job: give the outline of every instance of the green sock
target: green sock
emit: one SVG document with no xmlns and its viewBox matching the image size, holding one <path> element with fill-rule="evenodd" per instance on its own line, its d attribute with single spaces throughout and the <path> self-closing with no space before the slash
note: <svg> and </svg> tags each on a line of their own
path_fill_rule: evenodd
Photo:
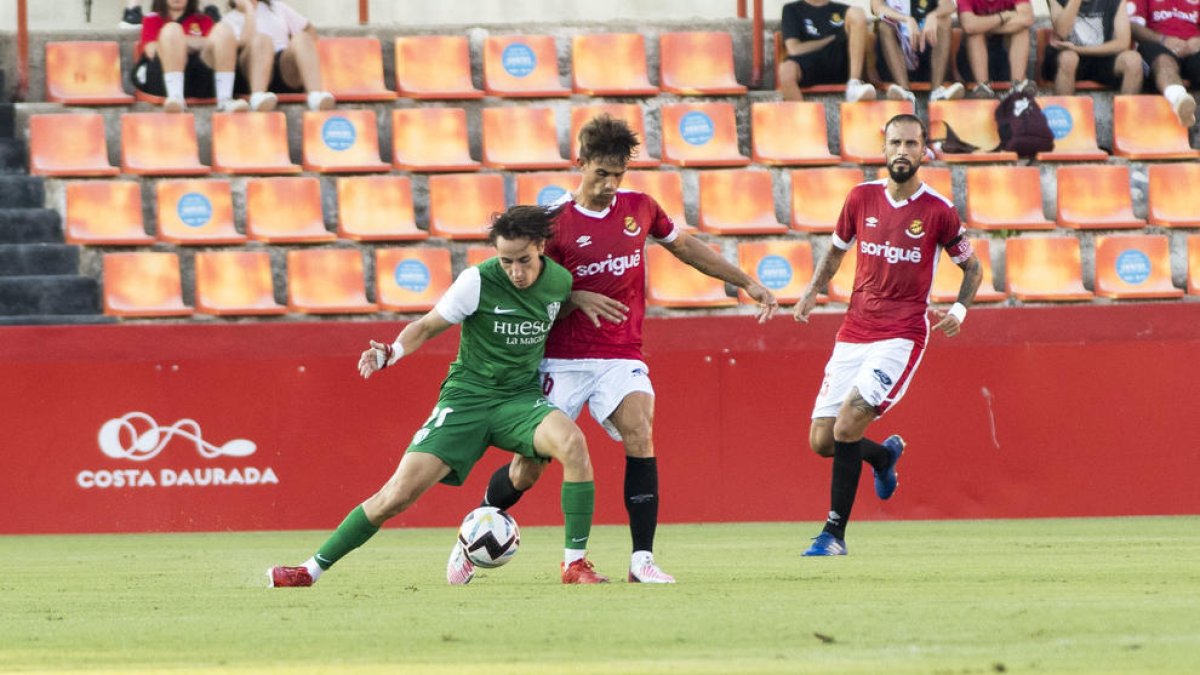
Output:
<svg viewBox="0 0 1200 675">
<path fill-rule="evenodd" d="M 565 549 L 586 549 L 592 523 L 594 507 L 595 490 L 593 481 L 579 482 L 569 482 L 563 481 L 561 495 L 561 502 L 565 525 Z"/>
<path fill-rule="evenodd" d="M 343 521 L 320 548 L 314 557 L 318 565 L 324 570 L 329 569 L 332 565 L 371 538 L 380 529 L 369 521 L 362 506 L 360 505 L 349 513 Z"/>
</svg>

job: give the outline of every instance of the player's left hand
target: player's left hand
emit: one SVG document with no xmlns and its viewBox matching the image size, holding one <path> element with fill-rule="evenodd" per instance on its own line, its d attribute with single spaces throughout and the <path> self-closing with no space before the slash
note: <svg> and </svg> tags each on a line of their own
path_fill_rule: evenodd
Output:
<svg viewBox="0 0 1200 675">
<path fill-rule="evenodd" d="M 953 337 L 959 333 L 961 324 L 958 319 L 944 310 L 934 308 L 930 310 L 938 321 L 931 329 L 935 331 L 940 330 L 948 337 Z"/>
<path fill-rule="evenodd" d="M 581 290 L 576 290 L 571 293 L 570 302 L 586 315 L 595 327 L 599 327 L 601 318 L 613 323 L 623 323 L 628 317 L 629 307 L 619 301 L 599 293 Z"/>
<path fill-rule="evenodd" d="M 373 374 L 386 367 L 387 354 L 388 348 L 384 344 L 371 340 L 369 348 L 363 351 L 358 364 L 358 369 L 361 375 L 364 379 L 368 379 Z"/>
<path fill-rule="evenodd" d="M 778 301 L 770 290 L 758 283 L 753 283 L 745 289 L 746 293 L 757 303 L 757 308 L 756 315 L 757 321 L 761 324 L 773 317 L 778 308 Z"/>
</svg>

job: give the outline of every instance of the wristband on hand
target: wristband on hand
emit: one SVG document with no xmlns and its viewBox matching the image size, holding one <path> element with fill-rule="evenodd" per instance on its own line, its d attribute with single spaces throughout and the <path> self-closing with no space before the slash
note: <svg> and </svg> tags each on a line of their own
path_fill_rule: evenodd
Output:
<svg viewBox="0 0 1200 675">
<path fill-rule="evenodd" d="M 956 318 L 960 325 L 964 322 L 967 313 L 967 309 L 962 303 L 955 302 L 948 311 L 947 314 Z"/>
<path fill-rule="evenodd" d="M 404 350 L 402 344 L 398 340 L 389 345 L 385 345 L 382 353 L 377 354 L 377 366 L 379 370 L 395 364 L 404 354 Z"/>
</svg>

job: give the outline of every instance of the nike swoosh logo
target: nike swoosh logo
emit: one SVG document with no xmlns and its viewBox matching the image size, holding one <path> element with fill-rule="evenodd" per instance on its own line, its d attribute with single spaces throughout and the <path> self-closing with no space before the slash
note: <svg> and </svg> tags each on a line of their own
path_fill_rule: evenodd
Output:
<svg viewBox="0 0 1200 675">
<path fill-rule="evenodd" d="M 514 308 L 502 308 L 497 305 L 494 309 L 494 314 L 509 314 L 518 311 Z"/>
<path fill-rule="evenodd" d="M 313 556 L 317 560 L 321 562 L 329 563 L 330 561 L 326 558 L 319 554 L 317 554 Z"/>
<path fill-rule="evenodd" d="M 582 538 L 572 538 L 572 542 L 575 543 L 580 543 L 588 541 L 588 537 L 584 537 Z"/>
</svg>

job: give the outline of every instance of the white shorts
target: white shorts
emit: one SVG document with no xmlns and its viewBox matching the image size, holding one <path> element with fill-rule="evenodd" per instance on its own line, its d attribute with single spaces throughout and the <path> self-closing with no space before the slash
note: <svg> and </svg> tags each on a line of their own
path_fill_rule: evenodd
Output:
<svg viewBox="0 0 1200 675">
<path fill-rule="evenodd" d="M 869 343 L 836 342 L 832 355 L 826 365 L 823 381 L 815 402 L 812 417 L 817 418 L 835 417 L 852 390 L 856 388 L 863 399 L 883 413 L 902 399 L 923 355 L 923 348 L 917 347 L 912 340 L 899 338 Z"/>
<path fill-rule="evenodd" d="M 610 359 L 544 359 L 541 363 L 543 393 L 556 406 L 573 419 L 578 417 L 584 404 L 588 405 L 591 415 L 608 433 L 614 440 L 622 440 L 620 434 L 608 419 L 628 394 L 636 392 L 643 392 L 653 396 L 654 392 L 648 373 L 648 366 L 640 360 Z"/>
</svg>

